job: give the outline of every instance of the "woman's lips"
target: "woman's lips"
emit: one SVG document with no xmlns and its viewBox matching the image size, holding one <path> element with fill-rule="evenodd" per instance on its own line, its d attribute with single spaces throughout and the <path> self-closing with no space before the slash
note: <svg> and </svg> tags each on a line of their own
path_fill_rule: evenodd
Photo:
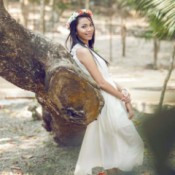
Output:
<svg viewBox="0 0 175 175">
<path fill-rule="evenodd" d="M 84 34 L 87 35 L 85 36 L 92 37 L 92 34 Z"/>
</svg>

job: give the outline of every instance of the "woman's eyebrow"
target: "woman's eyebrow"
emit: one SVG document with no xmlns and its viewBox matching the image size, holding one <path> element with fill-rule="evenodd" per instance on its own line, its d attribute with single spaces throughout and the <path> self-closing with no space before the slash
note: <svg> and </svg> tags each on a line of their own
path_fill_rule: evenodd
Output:
<svg viewBox="0 0 175 175">
<path fill-rule="evenodd" d="M 84 24 L 80 24 L 83 25 L 91 25 L 93 23 L 82 23 Z"/>
</svg>

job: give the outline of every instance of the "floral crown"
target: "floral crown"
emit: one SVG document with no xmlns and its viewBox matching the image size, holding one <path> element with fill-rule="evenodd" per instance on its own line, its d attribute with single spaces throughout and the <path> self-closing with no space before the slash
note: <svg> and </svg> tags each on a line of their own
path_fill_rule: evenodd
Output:
<svg viewBox="0 0 175 175">
<path fill-rule="evenodd" d="M 69 30 L 70 29 L 70 25 L 72 22 L 73 21 L 79 16 L 83 14 L 88 14 L 91 18 L 93 16 L 92 12 L 89 10 L 85 9 L 81 9 L 81 10 L 73 12 L 73 13 L 69 18 L 66 24 L 66 26 Z"/>
</svg>

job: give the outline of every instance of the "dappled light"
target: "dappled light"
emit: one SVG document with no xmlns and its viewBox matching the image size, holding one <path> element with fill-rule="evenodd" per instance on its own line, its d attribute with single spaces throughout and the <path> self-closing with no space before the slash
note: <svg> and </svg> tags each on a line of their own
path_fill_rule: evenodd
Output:
<svg viewBox="0 0 175 175">
<path fill-rule="evenodd" d="M 109 62 L 108 66 L 111 76 L 115 82 L 129 91 L 134 113 L 133 122 L 145 145 L 144 152 L 144 160 L 142 165 L 135 168 L 130 172 L 120 172 L 116 175 L 162 175 L 157 173 L 161 170 L 167 172 L 163 175 L 173 175 L 175 167 L 175 154 L 173 117 L 175 106 L 175 44 L 174 40 L 175 32 L 174 11 L 175 3 L 171 0 L 165 2 L 161 0 L 107 0 L 88 0 L 84 1 L 66 0 L 0 0 L 0 6 L 3 2 L 10 16 L 0 7 L 0 175 L 73 175 L 79 152 L 86 126 L 98 117 L 105 102 L 98 85 L 92 77 L 85 75 L 72 58 L 69 52 L 70 46 L 66 48 L 65 41 L 70 31 L 66 26 L 67 21 L 73 11 L 87 7 L 92 10 L 96 33 L 95 38 L 94 50 Z M 91 175 L 96 175 L 105 169 L 101 167 L 94 167 Z M 163 155 L 165 162 L 157 160 Z M 156 163 L 162 163 L 163 170 Z M 166 22 L 164 15 L 169 17 Z M 155 150 L 155 146 L 160 148 Z M 164 165 L 168 164 L 168 168 Z"/>
<path fill-rule="evenodd" d="M 59 148 L 53 141 L 51 135 L 47 133 L 41 125 L 42 122 L 40 121 L 33 120 L 32 116 L 26 115 L 27 109 L 33 102 L 31 100 L 26 103 L 18 103 L 18 102 L 8 105 L 4 106 L 0 111 L 0 131 L 1 135 L 0 142 L 0 156 L 1 154 L 0 160 L 1 164 L 0 169 L 0 174 L 7 175 L 14 173 L 14 169 L 19 169 L 25 174 L 41 174 L 53 172 L 54 173 L 58 171 L 63 172 L 66 170 L 69 174 L 75 162 L 74 156 L 75 158 L 78 153 L 78 148 Z M 70 163 L 66 162 L 70 160 Z M 37 169 L 39 165 L 40 169 Z M 53 163 L 55 164 L 53 168 Z"/>
</svg>

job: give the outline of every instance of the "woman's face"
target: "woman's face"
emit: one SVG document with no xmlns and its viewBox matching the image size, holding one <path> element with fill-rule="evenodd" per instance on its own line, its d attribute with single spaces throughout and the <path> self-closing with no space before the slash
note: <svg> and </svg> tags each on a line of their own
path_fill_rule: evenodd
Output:
<svg viewBox="0 0 175 175">
<path fill-rule="evenodd" d="M 94 26 L 92 22 L 89 18 L 85 17 L 83 17 L 78 20 L 77 31 L 77 35 L 80 40 L 84 43 L 88 45 L 88 41 L 92 39 L 94 32 Z"/>
</svg>

